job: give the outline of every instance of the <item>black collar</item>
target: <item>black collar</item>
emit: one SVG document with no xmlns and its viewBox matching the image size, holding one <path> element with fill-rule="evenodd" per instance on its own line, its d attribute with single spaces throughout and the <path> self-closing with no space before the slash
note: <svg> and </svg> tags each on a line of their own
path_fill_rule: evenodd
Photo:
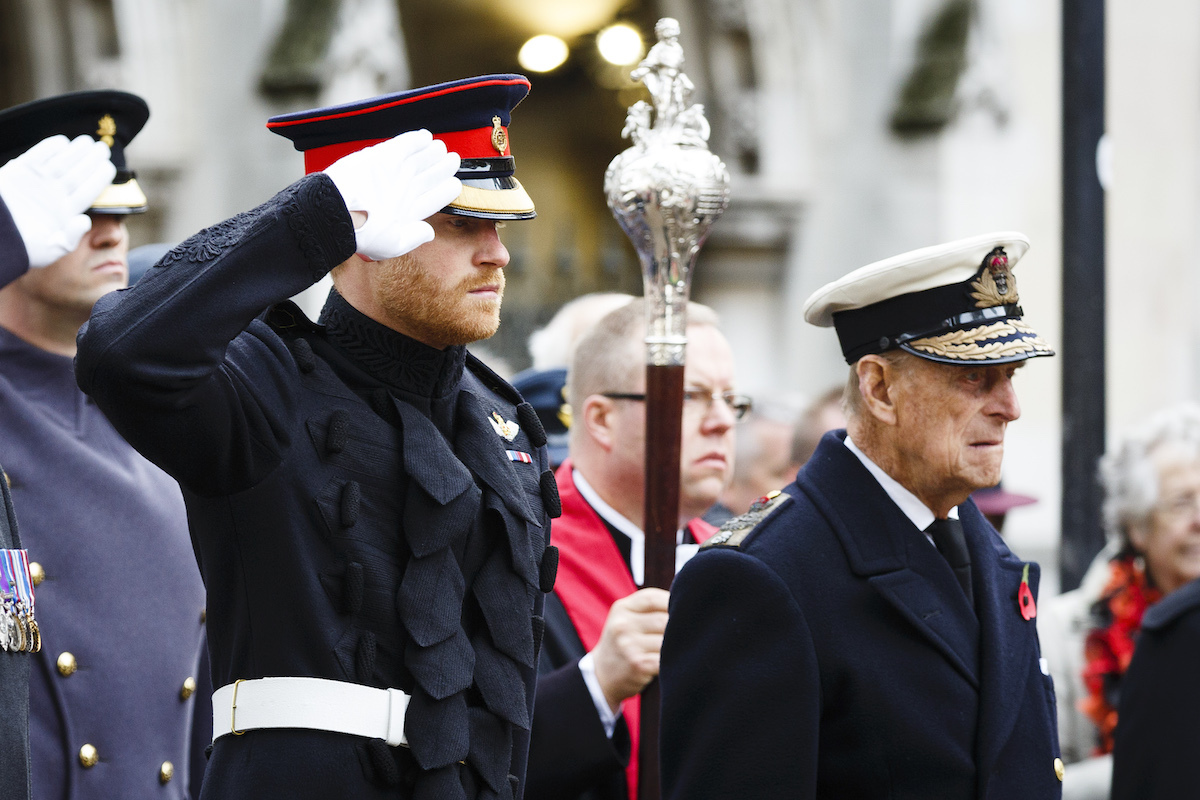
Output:
<svg viewBox="0 0 1200 800">
<path fill-rule="evenodd" d="M 431 399 L 445 398 L 457 387 L 462 377 L 466 355 L 465 346 L 453 346 L 438 350 L 374 321 L 353 307 L 335 290 L 331 291 L 320 317 L 320 323 L 325 326 L 326 338 L 349 356 L 361 369 L 393 389 Z"/>
</svg>

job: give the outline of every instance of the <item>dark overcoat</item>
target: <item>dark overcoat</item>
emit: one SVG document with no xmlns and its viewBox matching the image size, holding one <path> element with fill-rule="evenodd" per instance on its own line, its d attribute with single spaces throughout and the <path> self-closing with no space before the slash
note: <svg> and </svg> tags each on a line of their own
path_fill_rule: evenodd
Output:
<svg viewBox="0 0 1200 800">
<path fill-rule="evenodd" d="M 31 658 L 29 653 L 0 652 L 0 753 L 6 754 L 0 760 L 0 796 L 7 800 L 25 800 L 29 797 L 28 686 Z M 4 203 L 0 199 L 0 289 L 29 269 L 26 248 Z M 0 549 L 21 549 L 21 544 L 7 483 L 0 467 Z M 0 464 L 3 460 L 3 447 L 0 443 Z"/>
<path fill-rule="evenodd" d="M 773 511 L 736 546 L 706 547 L 682 569 L 672 588 L 670 614 L 662 654 L 662 751 L 664 796 L 671 798 L 954 798 L 1058 798 L 1061 793 L 1052 681 L 1041 667 L 1035 622 L 1023 619 L 1016 599 L 1026 565 L 1012 554 L 970 501 L 958 507 L 970 550 L 977 613 L 973 612 L 946 561 L 889 497 L 845 443 L 842 431 L 828 434 Z M 1028 583 L 1036 594 L 1039 568 L 1029 564 Z"/>
<path fill-rule="evenodd" d="M 573 465 L 568 459 L 556 472 L 563 514 L 553 524 L 553 540 L 561 555 L 555 590 L 546 599 L 546 628 L 530 752 L 528 797 L 532 800 L 626 800 L 637 795 L 636 758 L 641 696 L 625 699 L 611 738 L 607 736 L 578 663 L 582 657 L 597 646 L 613 603 L 638 591 L 630 568 L 609 527 L 576 486 Z M 692 545 L 707 540 L 717 530 L 698 517 L 686 525 L 684 539 Z"/>
<path fill-rule="evenodd" d="M 100 301 L 80 339 L 77 378 L 135 446 L 179 480 L 187 503 L 194 547 L 208 594 L 208 628 L 214 686 L 266 676 L 318 677 L 405 690 L 413 696 L 404 723 L 410 748 L 390 748 L 382 741 L 319 731 L 270 729 L 217 739 L 205 778 L 204 798 L 521 797 L 545 584 L 553 580 L 553 551 L 544 559 L 549 508 L 558 500 L 535 413 L 514 391 L 459 347 L 436 351 L 372 322 L 333 294 L 321 326 L 310 323 L 290 304 L 266 310 L 311 284 L 355 252 L 350 217 L 333 183 L 320 172 L 303 179 L 258 208 L 201 232 L 168 254 L 131 289 Z M 529 462 L 510 457 L 508 451 L 530 454 Z"/>
<path fill-rule="evenodd" d="M 626 800 L 629 796 L 626 772 L 633 749 L 626 714 L 617 717 L 612 738 L 607 736 L 579 667 L 579 660 L 595 645 L 613 598 L 628 595 L 637 589 L 612 537 L 600 516 L 589 506 L 574 484 L 569 460 L 556 471 L 564 514 L 552 524 L 553 538 L 562 553 L 556 591 L 548 595 L 546 603 L 546 637 L 541 659 L 529 767 L 529 800 Z M 588 612 L 591 619 L 586 642 L 559 595 L 561 589 L 568 590 L 577 605 L 576 613 Z"/>
<path fill-rule="evenodd" d="M 1200 794 L 1200 776 L 1195 759 L 1200 752 L 1200 609 L 1200 579 L 1178 589 L 1146 611 L 1133 658 L 1122 681 L 1113 754 L 1112 800 L 1173 800 Z"/>
</svg>

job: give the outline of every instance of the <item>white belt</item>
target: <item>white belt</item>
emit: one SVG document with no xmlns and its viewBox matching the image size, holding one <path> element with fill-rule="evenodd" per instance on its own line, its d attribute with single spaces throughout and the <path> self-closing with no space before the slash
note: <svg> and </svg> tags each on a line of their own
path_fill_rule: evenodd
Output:
<svg viewBox="0 0 1200 800">
<path fill-rule="evenodd" d="M 251 680 L 240 680 L 219 689 L 213 694 L 213 741 L 226 734 L 240 735 L 248 730 L 271 728 L 299 728 L 335 732 L 385 740 L 391 746 L 407 745 L 404 729 L 404 719 L 410 696 L 398 689 L 380 689 L 342 681 L 300 677 L 271 677 Z"/>
</svg>

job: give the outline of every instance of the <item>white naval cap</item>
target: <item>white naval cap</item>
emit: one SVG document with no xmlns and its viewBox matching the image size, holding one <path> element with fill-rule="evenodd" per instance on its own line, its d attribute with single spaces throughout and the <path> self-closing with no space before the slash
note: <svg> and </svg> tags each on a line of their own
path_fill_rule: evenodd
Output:
<svg viewBox="0 0 1200 800">
<path fill-rule="evenodd" d="M 804 304 L 804 317 L 811 325 L 836 328 L 845 359 L 852 364 L 864 355 L 900 348 L 925 359 L 951 364 L 1006 363 L 1055 353 L 1024 321 L 1012 269 L 1029 248 L 1028 238 L 1018 232 L 994 232 L 911 251 L 866 265 L 816 291 Z"/>
</svg>

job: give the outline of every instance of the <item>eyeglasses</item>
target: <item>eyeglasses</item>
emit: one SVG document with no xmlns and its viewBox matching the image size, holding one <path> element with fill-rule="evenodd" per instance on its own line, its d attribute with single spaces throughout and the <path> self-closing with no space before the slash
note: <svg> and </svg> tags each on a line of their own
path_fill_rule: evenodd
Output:
<svg viewBox="0 0 1200 800">
<path fill-rule="evenodd" d="M 1190 492 L 1165 500 L 1154 506 L 1161 512 L 1169 517 L 1177 519 L 1190 518 L 1200 513 L 1200 493 Z"/>
<path fill-rule="evenodd" d="M 683 395 L 685 405 L 689 404 L 697 408 L 701 408 L 705 414 L 710 412 L 715 401 L 719 400 L 730 410 L 737 421 L 742 421 L 752 409 L 754 403 L 750 397 L 732 392 L 711 392 L 701 389 L 685 389 Z M 646 394 L 638 393 L 602 392 L 601 396 L 611 399 L 619 400 L 646 401 Z"/>
</svg>

